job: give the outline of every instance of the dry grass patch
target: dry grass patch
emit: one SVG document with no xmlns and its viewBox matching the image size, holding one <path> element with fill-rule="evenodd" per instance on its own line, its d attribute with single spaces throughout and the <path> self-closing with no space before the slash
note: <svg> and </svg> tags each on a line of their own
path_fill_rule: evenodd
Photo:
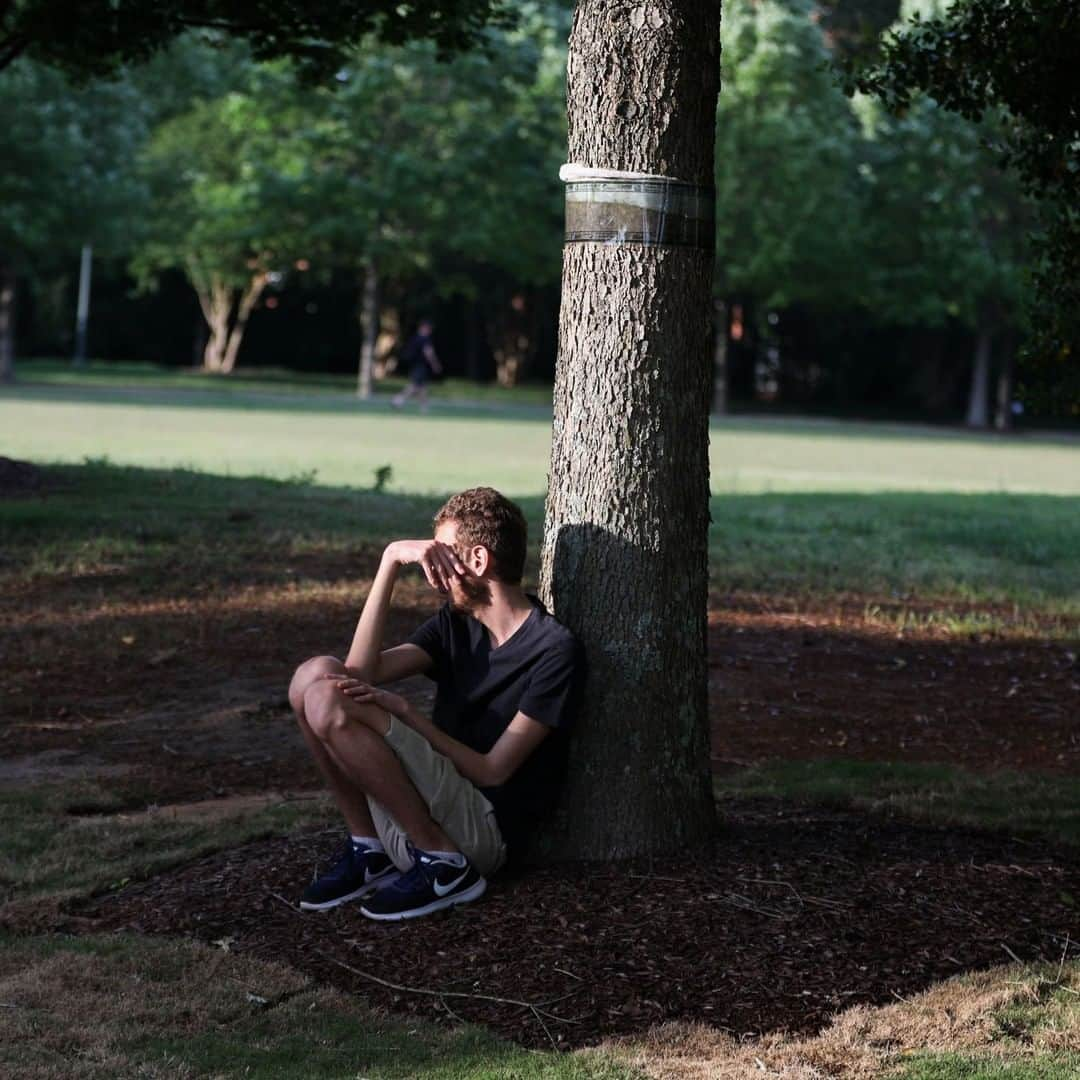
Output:
<svg viewBox="0 0 1080 1080">
<path fill-rule="evenodd" d="M 65 1078 L 133 1075 L 136 1066 L 127 1048 L 134 1041 L 149 1034 L 182 1037 L 231 1023 L 252 1011 L 260 1002 L 277 1003 L 310 989 L 309 980 L 293 971 L 200 946 L 156 940 L 92 939 L 8 939 L 0 953 L 0 996 L 4 1034 L 0 1042 L 0 1073 L 27 1078 Z M 184 1072 L 166 1068 L 148 1075 L 179 1076 Z"/>
<path fill-rule="evenodd" d="M 0 855 L 0 926 L 44 926 L 72 899 L 118 887 L 211 852 L 240 845 L 250 840 L 323 823 L 329 819 L 329 799 L 321 795 L 299 797 L 274 793 L 246 798 L 221 799 L 132 811 L 130 797 L 95 782 L 29 783 L 0 790 L 0 827 L 6 840 Z"/>
<path fill-rule="evenodd" d="M 967 1065 L 1022 1069 L 1027 1063 L 1039 1069 L 1039 1061 L 1064 1062 L 1062 1076 L 1080 1076 L 1080 961 L 1053 967 L 1012 965 L 950 979 L 912 998 L 883 1007 L 857 1006 L 845 1011 L 817 1036 L 801 1038 L 778 1033 L 743 1041 L 702 1025 L 666 1024 L 651 1031 L 646 1039 L 606 1044 L 605 1049 L 657 1080 L 744 1080 L 752 1076 L 796 1080 L 874 1080 L 883 1076 L 909 1076 L 909 1066 L 923 1067 L 938 1059 L 963 1063 L 940 1073 L 941 1077 L 982 1076 L 982 1072 L 963 1072 Z"/>
</svg>

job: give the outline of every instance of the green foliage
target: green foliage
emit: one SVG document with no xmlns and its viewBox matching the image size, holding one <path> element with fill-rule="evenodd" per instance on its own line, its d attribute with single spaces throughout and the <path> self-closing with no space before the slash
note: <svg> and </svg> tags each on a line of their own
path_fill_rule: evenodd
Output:
<svg viewBox="0 0 1080 1080">
<path fill-rule="evenodd" d="M 828 54 L 821 31 L 810 19 L 810 0 L 735 0 L 725 6 L 722 34 L 722 85 L 717 116 L 716 173 L 717 199 L 717 289 L 723 295 L 751 295 L 766 305 L 783 307 L 801 302 L 826 308 L 840 307 L 855 300 L 861 269 L 858 258 L 860 210 L 857 165 L 859 128 L 843 95 L 836 90 L 823 66 Z"/>
<path fill-rule="evenodd" d="M 880 59 L 869 67 L 847 69 L 847 87 L 873 93 L 892 111 L 903 114 L 924 92 L 945 108 L 973 121 L 988 113 L 1002 116 L 1001 162 L 1017 171 L 1027 192 L 1040 204 L 1043 234 L 1037 239 L 1036 283 L 1041 301 L 1035 315 L 1036 351 L 1041 361 L 1034 371 L 1035 382 L 1066 390 L 1063 412 L 1080 410 L 1080 380 L 1075 371 L 1080 333 L 1080 66 L 1080 7 L 1072 0 L 958 0 L 948 6 L 923 1 L 911 22 L 885 38 Z M 1043 405 L 1050 403 L 1053 393 L 1042 393 Z M 1055 362 L 1063 363 L 1064 371 L 1055 370 Z"/>
<path fill-rule="evenodd" d="M 468 290 L 477 266 L 495 267 L 527 284 L 554 280 L 558 276 L 560 192 L 556 176 L 565 131 L 557 82 L 564 66 L 560 8 L 530 4 L 521 9 L 518 29 L 488 36 L 493 49 L 441 62 L 433 44 L 413 42 L 399 47 L 369 44 L 350 51 L 333 87 L 308 87 L 289 63 L 240 65 L 225 79 L 198 55 L 208 48 L 188 40 L 156 62 L 166 77 L 191 73 L 206 81 L 204 93 L 165 86 L 158 124 L 142 156 L 142 173 L 154 199 L 133 267 L 144 284 L 171 267 L 181 267 L 197 291 L 216 340 L 226 337 L 237 302 L 254 304 L 265 281 L 278 282 L 295 267 L 311 268 L 320 275 L 374 265 L 380 278 L 398 284 L 438 263 L 463 268 L 446 276 L 444 290 Z"/>
<path fill-rule="evenodd" d="M 318 93 L 308 122 L 298 134 L 298 152 L 312 162 L 318 210 L 311 220 L 310 237 L 326 259 L 373 259 L 385 274 L 401 276 L 436 263 L 496 266 L 524 282 L 555 280 L 559 271 L 561 192 L 556 177 L 565 136 L 560 89 L 565 50 L 560 40 L 562 16 L 555 6 L 522 5 L 519 29 L 501 36 L 489 55 L 471 53 L 441 64 L 431 46 L 416 43 L 392 50 L 367 48 L 354 52 L 339 75 L 339 86 Z M 452 274 L 445 287 L 468 287 L 466 275 Z"/>
<path fill-rule="evenodd" d="M 723 82 L 717 122 L 717 283 L 721 294 L 749 296 L 769 307 L 809 306 L 823 312 L 858 306 L 884 324 L 937 326 L 952 318 L 972 327 L 985 321 L 1016 325 L 1023 286 L 1025 208 L 1015 184 L 998 173 L 986 144 L 1001 128 L 989 119 L 979 127 L 920 98 L 899 118 L 865 100 L 852 103 L 832 79 L 827 66 L 831 51 L 809 0 L 737 0 L 726 6 L 723 30 Z"/>
<path fill-rule="evenodd" d="M 1022 318 L 1025 292 L 1025 229 L 1030 213 L 1014 179 L 996 168 L 989 145 L 1000 132 L 1000 123 L 988 116 L 980 126 L 945 111 L 926 98 L 918 98 L 898 117 L 865 98 L 855 103 L 865 125 L 866 139 L 860 171 L 865 182 L 865 240 L 868 256 L 864 264 L 865 299 L 873 311 L 896 325 L 938 326 L 953 318 L 972 328 L 1016 326 Z"/>
<path fill-rule="evenodd" d="M 168 119 L 155 130 L 142 157 L 142 171 L 154 201 L 133 266 L 143 281 L 162 269 L 182 266 L 198 291 L 208 293 L 214 280 L 241 287 L 257 272 L 270 272 L 287 265 L 305 250 L 307 222 L 313 208 L 304 201 L 309 191 L 307 166 L 289 143 L 295 124 L 303 122 L 303 101 L 289 101 L 295 90 L 290 73 L 264 64 L 247 68 L 246 88 L 209 101 L 197 102 L 191 110 Z"/>
<path fill-rule="evenodd" d="M 92 243 L 101 254 L 121 254 L 130 246 L 134 225 L 145 206 L 142 189 L 130 165 L 147 130 L 148 116 L 145 104 L 132 84 L 124 81 L 75 87 L 56 71 L 23 60 L 0 73 L 0 162 L 0 260 L 41 272 L 76 257 L 82 243 Z"/>
</svg>

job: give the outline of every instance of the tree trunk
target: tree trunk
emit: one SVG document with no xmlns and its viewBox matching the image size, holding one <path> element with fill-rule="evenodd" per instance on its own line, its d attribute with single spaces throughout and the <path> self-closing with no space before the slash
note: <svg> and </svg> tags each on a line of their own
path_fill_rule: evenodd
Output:
<svg viewBox="0 0 1080 1080">
<path fill-rule="evenodd" d="M 986 324 L 981 324 L 977 331 L 975 355 L 966 421 L 966 425 L 971 428 L 985 428 L 989 426 L 988 403 L 992 335 Z"/>
<path fill-rule="evenodd" d="M 363 326 L 363 336 L 358 373 L 357 396 L 363 399 L 368 399 L 372 396 L 373 374 L 378 333 L 378 287 L 377 266 L 373 257 L 369 257 L 364 264 L 365 269 L 361 305 L 361 319 Z"/>
<path fill-rule="evenodd" d="M 195 286 L 200 305 L 207 323 L 208 335 L 203 354 L 203 369 L 212 372 L 220 372 L 223 367 L 229 334 L 229 320 L 233 302 L 232 291 L 219 280 L 213 280 L 205 287 Z"/>
<path fill-rule="evenodd" d="M 374 351 L 373 376 L 375 380 L 381 379 L 393 373 L 397 365 L 396 353 L 400 345 L 400 316 L 396 307 L 380 305 L 377 319 L 378 325 L 378 332 L 375 342 Z"/>
<path fill-rule="evenodd" d="M 226 374 L 231 373 L 235 367 L 240 347 L 250 315 L 269 278 L 265 272 L 253 276 L 247 288 L 240 299 L 235 320 L 228 334 L 227 342 L 222 357 L 220 371 Z"/>
<path fill-rule="evenodd" d="M 714 303 L 714 319 L 713 332 L 714 336 L 712 414 L 724 415 L 728 412 L 727 361 L 728 328 L 727 321 L 727 304 L 721 299 L 717 298 Z"/>
<path fill-rule="evenodd" d="M 9 264 L 0 262 L 0 384 L 9 384 L 14 382 L 14 345 L 15 323 L 16 279 L 14 268 Z"/>
<path fill-rule="evenodd" d="M 994 425 L 998 431 L 1007 431 L 1012 428 L 1013 420 L 1012 406 L 1014 374 L 1015 346 L 1014 334 L 1006 334 L 1003 344 L 1002 355 L 997 380 Z"/>
<path fill-rule="evenodd" d="M 575 632 L 587 656 L 587 679 L 560 811 L 543 841 L 541 857 L 610 858 L 666 852 L 706 840 L 716 824 L 709 763 L 705 640 L 707 599 L 708 457 L 712 252 L 694 247 L 590 241 L 565 245 L 550 477 L 541 570 L 541 593 L 552 611 Z M 685 0 L 580 0 L 575 13 L 568 58 L 569 161 L 589 167 L 635 171 L 712 186 L 720 4 Z"/>
<path fill-rule="evenodd" d="M 92 245 L 83 244 L 81 253 L 76 322 L 75 343 L 73 363 L 77 367 L 85 367 L 87 360 L 87 341 L 92 269 Z"/>
</svg>

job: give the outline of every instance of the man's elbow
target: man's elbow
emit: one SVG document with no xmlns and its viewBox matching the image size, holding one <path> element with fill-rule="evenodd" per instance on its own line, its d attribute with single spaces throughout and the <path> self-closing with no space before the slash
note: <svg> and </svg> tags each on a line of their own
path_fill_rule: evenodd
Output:
<svg viewBox="0 0 1080 1080">
<path fill-rule="evenodd" d="M 504 763 L 485 756 L 482 773 L 482 787 L 498 787 L 505 783 L 512 775 L 514 770 Z"/>
</svg>

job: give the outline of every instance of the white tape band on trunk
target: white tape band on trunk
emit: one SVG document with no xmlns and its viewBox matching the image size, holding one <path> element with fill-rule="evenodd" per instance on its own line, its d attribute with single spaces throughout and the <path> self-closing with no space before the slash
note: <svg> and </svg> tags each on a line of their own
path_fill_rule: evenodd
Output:
<svg viewBox="0 0 1080 1080">
<path fill-rule="evenodd" d="M 567 243 L 637 244 L 648 246 L 677 246 L 711 250 L 714 244 L 714 194 L 713 189 L 670 178 L 643 173 L 593 168 L 567 163 L 560 168 L 560 179 L 566 183 L 566 224 L 565 239 Z"/>
</svg>

